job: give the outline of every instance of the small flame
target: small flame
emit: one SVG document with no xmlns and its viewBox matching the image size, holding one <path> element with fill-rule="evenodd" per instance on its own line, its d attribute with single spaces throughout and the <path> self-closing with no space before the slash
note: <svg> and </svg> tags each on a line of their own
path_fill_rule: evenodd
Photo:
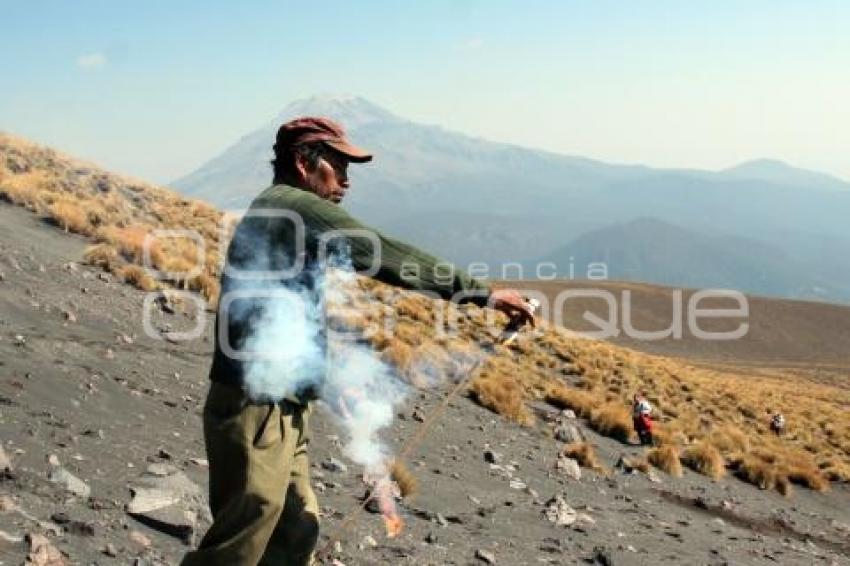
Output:
<svg viewBox="0 0 850 566">
<path fill-rule="evenodd" d="M 388 538 L 393 538 L 399 535 L 402 531 L 404 526 L 404 522 L 397 510 L 395 500 L 395 496 L 398 491 L 398 487 L 392 479 L 386 475 L 377 480 L 374 484 L 371 497 L 375 499 L 384 521 Z"/>
<path fill-rule="evenodd" d="M 387 535 L 388 538 L 393 538 L 401 534 L 404 526 L 404 520 L 395 512 L 391 514 L 384 514 L 383 517 L 385 523 Z"/>
</svg>

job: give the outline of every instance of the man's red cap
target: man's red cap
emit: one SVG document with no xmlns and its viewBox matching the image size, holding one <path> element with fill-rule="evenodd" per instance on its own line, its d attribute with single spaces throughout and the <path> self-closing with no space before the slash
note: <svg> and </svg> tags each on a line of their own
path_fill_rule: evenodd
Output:
<svg viewBox="0 0 850 566">
<path fill-rule="evenodd" d="M 343 127 L 338 123 L 328 118 L 322 117 L 302 117 L 290 121 L 281 125 L 277 133 L 276 148 L 281 148 L 305 143 L 321 141 L 343 154 L 351 161 L 360 163 L 372 160 L 372 155 L 363 149 L 352 144 L 346 139 Z"/>
</svg>

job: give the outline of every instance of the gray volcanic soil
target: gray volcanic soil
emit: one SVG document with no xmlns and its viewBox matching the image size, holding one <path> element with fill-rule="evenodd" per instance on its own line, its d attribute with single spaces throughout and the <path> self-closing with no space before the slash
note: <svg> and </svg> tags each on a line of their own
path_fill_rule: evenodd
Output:
<svg viewBox="0 0 850 566">
<path fill-rule="evenodd" d="M 200 499 L 207 487 L 200 417 L 210 359 L 212 318 L 208 314 L 202 339 L 177 344 L 144 336 L 141 320 L 144 294 L 78 263 L 86 242 L 57 230 L 24 211 L 0 203 L 0 429 L 3 449 L 12 466 L 0 478 L 0 564 L 22 564 L 30 549 L 26 534 L 42 533 L 75 564 L 175 564 L 188 548 L 179 538 L 163 533 L 174 513 L 152 528 L 127 513 L 132 488 L 163 481 L 178 482 L 186 496 L 171 506 L 179 511 L 176 522 L 188 524 L 182 510 L 194 511 L 199 519 L 190 538 L 197 540 L 209 524 Z M 616 469 L 608 479 L 585 469 L 579 482 L 554 469 L 559 446 L 545 417 L 535 428 L 521 429 L 464 398 L 454 400 L 408 462 L 419 480 L 419 495 L 402 507 L 407 528 L 397 539 L 386 539 L 380 517 L 358 509 L 365 488 L 353 463 L 344 472 L 323 470 L 321 463 L 331 456 L 343 460 L 333 417 L 320 406 L 313 420 L 313 464 L 323 517 L 322 545 L 344 564 L 481 564 L 580 564 L 607 557 L 615 564 L 850 564 L 850 493 L 845 485 L 821 495 L 798 487 L 790 500 L 729 478 L 716 483 L 688 471 L 681 480 L 658 474 L 660 482 Z M 433 411 L 444 392 L 413 393 L 386 438 L 399 446 L 422 426 L 419 416 Z M 544 518 L 545 503 L 559 493 L 580 516 L 571 526 L 555 526 Z M 639 450 L 597 435 L 576 421 L 610 468 L 622 454 Z M 155 311 L 152 322 L 159 329 L 183 330 L 195 324 L 191 316 Z M 87 483 L 91 492 L 74 495 L 50 479 L 63 469 Z M 503 455 L 495 467 L 484 459 L 488 448 Z M 541 406 L 538 413 L 560 418 L 558 412 Z M 342 545 L 326 544 L 331 536 Z"/>
</svg>

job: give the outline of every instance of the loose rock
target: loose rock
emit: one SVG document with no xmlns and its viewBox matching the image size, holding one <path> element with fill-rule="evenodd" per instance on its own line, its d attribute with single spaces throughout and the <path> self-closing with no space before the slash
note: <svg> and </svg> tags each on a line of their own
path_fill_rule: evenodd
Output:
<svg viewBox="0 0 850 566">
<path fill-rule="evenodd" d="M 566 476 L 577 481 L 581 480 L 581 469 L 579 463 L 574 459 L 561 455 L 556 462 L 556 469 Z"/>
<path fill-rule="evenodd" d="M 341 461 L 333 457 L 329 457 L 321 463 L 323 469 L 333 472 L 340 472 L 344 473 L 347 472 L 347 466 Z"/>
<path fill-rule="evenodd" d="M 568 504 L 563 496 L 559 494 L 556 495 L 547 502 L 543 513 L 547 520 L 559 526 L 568 526 L 574 524 L 577 520 L 577 512 Z"/>
<path fill-rule="evenodd" d="M 566 423 L 562 423 L 557 426 L 554 432 L 556 440 L 566 443 L 580 442 L 584 441 L 584 437 L 578 427 L 572 424 Z"/>
<path fill-rule="evenodd" d="M 139 546 L 143 548 L 147 548 L 151 546 L 151 539 L 141 532 L 136 530 L 131 530 L 128 536 L 131 541 Z"/>
<path fill-rule="evenodd" d="M 66 468 L 58 467 L 50 471 L 48 478 L 50 482 L 61 485 L 66 490 L 83 499 L 88 498 L 91 491 L 89 486 L 83 481 L 72 474 Z"/>
<path fill-rule="evenodd" d="M 33 533 L 29 533 L 25 536 L 30 546 L 29 553 L 27 557 L 27 564 L 35 566 L 66 566 L 67 562 L 59 550 L 43 535 Z"/>
</svg>

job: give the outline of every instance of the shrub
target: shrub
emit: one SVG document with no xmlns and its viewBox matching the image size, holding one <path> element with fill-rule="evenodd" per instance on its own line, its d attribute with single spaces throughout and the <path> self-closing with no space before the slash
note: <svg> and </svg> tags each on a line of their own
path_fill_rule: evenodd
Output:
<svg viewBox="0 0 850 566">
<path fill-rule="evenodd" d="M 735 476 L 743 480 L 764 490 L 771 490 L 777 488 L 777 477 L 776 468 L 773 464 L 753 455 L 747 455 L 737 462 Z"/>
<path fill-rule="evenodd" d="M 214 306 L 217 302 L 220 290 L 219 281 L 214 277 L 206 273 L 202 273 L 189 280 L 188 285 L 190 290 L 200 292 L 207 300 L 209 304 Z"/>
<path fill-rule="evenodd" d="M 135 225 L 126 227 L 109 226 L 99 229 L 96 234 L 96 239 L 101 242 L 111 243 L 127 261 L 141 265 L 144 261 L 145 242 L 148 241 L 148 255 L 152 265 L 147 267 L 159 268 L 164 264 L 165 256 L 162 251 L 161 246 L 156 240 L 152 241 L 146 239 L 152 228 L 143 225 Z"/>
<path fill-rule="evenodd" d="M 588 468 L 601 473 L 606 473 L 606 469 L 599 461 L 593 445 L 588 442 L 575 442 L 566 445 L 563 449 L 563 454 L 568 457 L 574 459 L 583 467 Z"/>
<path fill-rule="evenodd" d="M 452 364 L 447 352 L 442 348 L 432 343 L 426 343 L 414 349 L 413 362 L 410 367 L 408 372 L 411 383 L 418 387 L 425 387 L 434 386 L 445 382 L 448 373 Z"/>
<path fill-rule="evenodd" d="M 418 482 L 415 477 L 406 466 L 403 461 L 397 459 L 393 461 L 390 470 L 391 478 L 395 481 L 399 488 L 403 498 L 408 499 L 414 496 L 418 490 Z"/>
<path fill-rule="evenodd" d="M 688 467 L 697 472 L 710 477 L 715 480 L 721 479 L 725 474 L 725 462 L 720 452 L 712 445 L 706 442 L 701 442 L 693 446 L 687 447 L 684 451 L 681 458 L 682 462 Z"/>
<path fill-rule="evenodd" d="M 578 416 L 585 417 L 589 417 L 594 408 L 601 404 L 601 400 L 592 394 L 575 388 L 569 387 L 560 383 L 557 383 L 550 386 L 545 396 L 545 401 L 550 404 L 561 409 L 572 409 Z"/>
<path fill-rule="evenodd" d="M 406 376 L 408 370 L 411 366 L 413 359 L 413 350 L 409 345 L 395 338 L 387 338 L 388 344 L 381 353 L 382 360 L 395 368 L 399 375 Z"/>
<path fill-rule="evenodd" d="M 785 475 L 791 483 L 804 486 L 817 491 L 823 492 L 829 489 L 829 481 L 812 461 L 810 456 L 804 453 L 794 453 L 789 451 L 782 455 L 781 466 Z"/>
<path fill-rule="evenodd" d="M 68 200 L 59 200 L 50 205 L 48 209 L 49 216 L 64 230 L 81 234 L 88 235 L 93 232 L 93 228 L 89 221 L 88 214 L 82 207 L 75 203 Z"/>
<path fill-rule="evenodd" d="M 686 434 L 680 430 L 668 424 L 656 424 L 653 429 L 653 442 L 655 446 L 667 446 L 680 447 L 688 443 L 688 439 Z"/>
<path fill-rule="evenodd" d="M 84 256 L 84 261 L 89 264 L 99 267 L 105 270 L 110 271 L 117 265 L 121 263 L 116 249 L 111 244 L 96 244 L 85 249 Z"/>
<path fill-rule="evenodd" d="M 524 425 L 532 425 L 534 420 L 532 415 L 525 404 L 522 387 L 513 377 L 500 372 L 490 371 L 484 371 L 473 380 L 470 389 L 471 397 L 479 404 L 514 421 Z"/>
<path fill-rule="evenodd" d="M 630 442 L 632 436 L 633 424 L 630 412 L 620 402 L 612 402 L 606 404 L 591 412 L 590 421 L 590 425 L 599 433 L 616 439 L 624 443 Z"/>
<path fill-rule="evenodd" d="M 821 471 L 816 468 L 807 466 L 793 466 L 787 469 L 787 477 L 790 482 L 795 484 L 804 486 L 816 491 L 823 492 L 828 491 L 830 486 L 828 480 Z"/>
<path fill-rule="evenodd" d="M 722 453 L 727 455 L 747 453 L 750 449 L 750 444 L 749 439 L 745 433 L 738 428 L 732 425 L 726 425 L 711 432 L 708 437 L 708 441 Z"/>
<path fill-rule="evenodd" d="M 623 466 L 628 470 L 636 470 L 645 474 L 649 474 L 651 469 L 651 465 L 646 457 L 624 457 L 621 458 Z"/>
<path fill-rule="evenodd" d="M 683 471 L 679 455 L 679 450 L 673 446 L 661 446 L 650 450 L 647 454 L 648 461 L 655 467 L 674 477 L 682 477 Z"/>
<path fill-rule="evenodd" d="M 157 288 L 156 283 L 148 274 L 145 269 L 137 265 L 126 265 L 119 270 L 118 274 L 124 281 L 131 284 L 144 291 L 151 291 Z"/>
<path fill-rule="evenodd" d="M 416 295 L 411 295 L 407 296 L 401 296 L 393 305 L 399 316 L 406 316 L 416 321 L 427 323 L 432 322 L 433 318 L 432 312 L 433 308 L 428 299 L 422 296 Z"/>
</svg>

